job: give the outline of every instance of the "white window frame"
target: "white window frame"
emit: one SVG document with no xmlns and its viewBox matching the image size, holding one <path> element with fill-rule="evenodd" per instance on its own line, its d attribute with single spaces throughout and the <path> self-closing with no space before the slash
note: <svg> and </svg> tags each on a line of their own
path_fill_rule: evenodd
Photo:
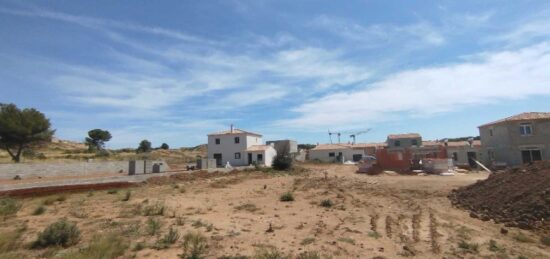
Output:
<svg viewBox="0 0 550 259">
<path fill-rule="evenodd" d="M 520 135 L 523 136 L 532 136 L 533 134 L 533 124 L 531 123 L 520 123 Z M 527 132 L 527 128 L 529 132 L 528 134 Z"/>
</svg>

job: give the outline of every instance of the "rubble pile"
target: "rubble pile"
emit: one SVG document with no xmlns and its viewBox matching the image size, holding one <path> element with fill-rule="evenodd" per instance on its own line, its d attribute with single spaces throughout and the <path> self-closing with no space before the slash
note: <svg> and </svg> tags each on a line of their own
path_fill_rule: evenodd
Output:
<svg viewBox="0 0 550 259">
<path fill-rule="evenodd" d="M 550 233 L 550 161 L 539 161 L 534 163 L 499 173 L 493 173 L 487 179 L 468 186 L 462 187 L 451 192 L 449 197 L 455 206 L 472 211 L 470 216 L 486 221 L 491 219 L 498 223 L 503 223 L 509 227 L 516 227 Z"/>
</svg>

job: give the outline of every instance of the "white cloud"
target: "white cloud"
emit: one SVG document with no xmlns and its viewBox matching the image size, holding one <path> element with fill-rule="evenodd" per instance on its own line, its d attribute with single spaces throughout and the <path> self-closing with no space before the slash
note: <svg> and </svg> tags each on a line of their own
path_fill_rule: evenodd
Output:
<svg viewBox="0 0 550 259">
<path fill-rule="evenodd" d="M 355 22 L 339 18 L 322 15 L 313 20 L 310 25 L 314 27 L 330 31 L 332 33 L 340 36 L 345 39 L 363 43 L 367 47 L 374 47 L 393 42 L 400 42 L 407 45 L 410 41 L 417 41 L 429 45 L 441 45 L 446 42 L 444 36 L 433 26 L 427 22 L 419 22 L 405 25 L 379 24 L 364 26 Z"/>
<path fill-rule="evenodd" d="M 517 45 L 531 42 L 535 39 L 540 38 L 545 38 L 550 37 L 550 16 L 543 19 L 535 20 L 528 21 L 518 26 L 513 30 L 507 33 L 488 38 L 489 41 L 502 41 L 507 42 L 513 45 Z"/>
<path fill-rule="evenodd" d="M 128 22 L 122 22 L 108 19 L 104 19 L 92 17 L 72 15 L 58 12 L 54 12 L 43 9 L 37 8 L 26 10 L 20 10 L 4 8 L 0 8 L 0 12 L 13 15 L 33 17 L 40 18 L 44 18 L 81 25 L 85 27 L 102 30 L 115 29 L 127 30 L 156 35 L 192 42 L 212 44 L 217 44 L 216 42 L 204 39 L 196 36 L 165 28 L 152 26 L 145 26 Z"/>
<path fill-rule="evenodd" d="M 220 95 L 220 102 L 213 101 L 213 104 L 208 106 L 213 106 L 217 109 L 224 109 L 247 106 L 264 103 L 271 103 L 275 102 L 289 94 L 288 90 L 281 86 L 269 84 L 261 84 L 255 87 L 247 87 L 243 89 L 236 92 L 231 93 L 227 95 Z"/>
<path fill-rule="evenodd" d="M 300 115 L 294 119 L 279 121 L 278 124 L 290 127 L 307 128 L 327 127 L 337 125 L 353 128 L 355 123 L 379 122 L 395 114 L 404 114 L 416 116 L 422 116 L 456 110 L 466 106 L 490 103 L 524 98 L 535 95 L 550 95 L 550 74 L 547 69 L 550 65 L 550 42 L 534 45 L 515 51 L 507 51 L 481 54 L 476 62 L 468 62 L 406 71 L 391 75 L 385 79 L 366 86 L 359 90 L 348 92 L 341 92 L 327 95 L 319 99 L 308 102 L 293 110 Z"/>
</svg>

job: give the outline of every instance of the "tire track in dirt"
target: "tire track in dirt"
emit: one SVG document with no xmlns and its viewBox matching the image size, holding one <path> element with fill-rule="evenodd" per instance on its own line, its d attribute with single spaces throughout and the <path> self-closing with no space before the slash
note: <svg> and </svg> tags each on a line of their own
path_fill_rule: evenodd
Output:
<svg viewBox="0 0 550 259">
<path fill-rule="evenodd" d="M 429 216 L 429 221 L 430 237 L 430 241 L 432 252 L 437 254 L 440 253 L 440 246 L 438 242 L 438 240 L 441 234 L 438 233 L 437 228 L 437 220 L 433 211 L 430 211 Z"/>
</svg>

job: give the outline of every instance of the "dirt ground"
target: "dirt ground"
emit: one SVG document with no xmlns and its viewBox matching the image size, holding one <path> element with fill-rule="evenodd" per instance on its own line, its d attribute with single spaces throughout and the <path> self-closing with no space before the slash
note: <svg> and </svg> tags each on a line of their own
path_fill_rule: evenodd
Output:
<svg viewBox="0 0 550 259">
<path fill-rule="evenodd" d="M 154 244 L 173 227 L 182 236 L 186 233 L 200 233 L 207 238 L 206 259 L 240 255 L 253 257 L 258 250 L 269 249 L 295 256 L 305 251 L 314 251 L 331 258 L 550 258 L 550 248 L 538 241 L 542 238 L 535 233 L 510 227 L 507 234 L 500 233 L 503 225 L 468 217 L 470 213 L 453 207 L 447 196 L 452 189 L 473 183 L 488 176 L 484 173 L 459 174 L 455 176 L 409 176 L 389 175 L 371 176 L 355 174 L 356 166 L 305 164 L 308 171 L 297 174 L 285 174 L 258 172 L 245 172 L 193 180 L 177 181 L 167 184 L 147 184 L 140 187 L 109 192 L 105 191 L 86 192 L 54 196 L 21 199 L 22 208 L 15 215 L 0 222 L 0 235 L 23 229 L 16 245 L 0 250 L 0 257 L 9 255 L 15 258 L 52 257 L 87 247 L 93 237 L 115 232 L 125 240 L 124 258 L 177 258 L 182 252 L 181 239 L 166 248 L 154 249 Z M 73 247 L 31 250 L 27 247 L 46 226 L 63 217 L 76 223 L 82 234 L 80 242 Z M 152 218 L 161 222 L 160 234 L 148 235 L 146 222 Z M 162 215 L 146 216 L 142 213 L 152 206 L 163 207 Z M 294 201 L 282 202 L 279 197 L 286 192 L 293 192 Z M 31 215 L 39 205 L 46 207 L 45 213 L 38 215 Z M 132 195 L 128 201 L 122 201 L 128 189 Z M 322 200 L 331 200 L 331 206 L 320 206 Z M 56 200 L 45 205 L 46 200 Z"/>
</svg>

